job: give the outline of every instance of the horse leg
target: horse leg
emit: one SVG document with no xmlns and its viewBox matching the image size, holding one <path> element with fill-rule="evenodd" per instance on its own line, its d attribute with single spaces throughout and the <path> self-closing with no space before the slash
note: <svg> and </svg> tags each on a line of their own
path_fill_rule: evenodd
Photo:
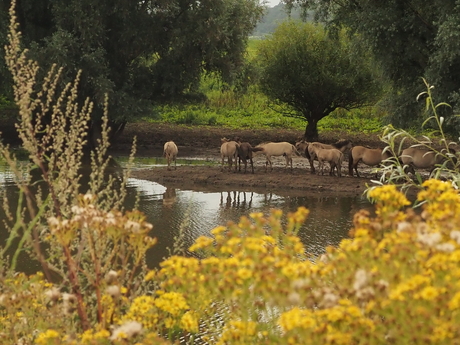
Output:
<svg viewBox="0 0 460 345">
<path fill-rule="evenodd" d="M 309 160 L 310 165 L 311 169 L 311 174 L 315 174 L 316 170 L 315 172 L 314 162 L 314 158 L 311 157 Z"/>
<path fill-rule="evenodd" d="M 168 171 L 172 169 L 170 167 L 171 159 L 171 158 L 169 154 L 167 154 L 167 169 Z"/>
<path fill-rule="evenodd" d="M 329 162 L 330 166 L 330 170 L 329 175 L 331 176 L 335 176 L 334 169 L 336 168 L 335 163 L 331 162 Z"/>
<path fill-rule="evenodd" d="M 176 158 L 178 157 L 174 156 L 174 166 L 176 171 L 177 169 L 177 163 Z"/>
<path fill-rule="evenodd" d="M 352 152 L 350 151 L 349 155 L 348 156 L 348 160 L 349 176 L 353 177 L 353 171 L 354 161 Z"/>
<path fill-rule="evenodd" d="M 272 171 L 273 171 L 272 160 L 271 162 L 270 156 L 267 155 L 266 158 L 267 159 L 266 164 L 266 170 L 267 172 L 268 165 L 269 163 L 271 170 Z"/>
<path fill-rule="evenodd" d="M 251 156 L 250 158 L 249 158 L 252 170 L 252 174 L 254 174 L 253 160 Z"/>
<path fill-rule="evenodd" d="M 290 155 L 286 155 L 286 160 L 289 161 L 291 169 L 291 173 L 293 171 L 292 156 Z"/>
<path fill-rule="evenodd" d="M 358 160 L 352 164 L 352 170 L 354 169 L 356 173 L 357 177 L 360 177 L 357 167 L 360 160 Z"/>
</svg>

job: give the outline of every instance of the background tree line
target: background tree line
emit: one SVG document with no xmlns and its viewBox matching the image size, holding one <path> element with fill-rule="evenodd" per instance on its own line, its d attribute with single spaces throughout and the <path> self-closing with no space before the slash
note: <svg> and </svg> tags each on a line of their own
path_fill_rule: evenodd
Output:
<svg viewBox="0 0 460 345">
<path fill-rule="evenodd" d="M 460 3 L 455 0 L 393 0 L 379 1 L 327 0 L 323 1 L 307 0 L 283 0 L 287 7 L 303 10 L 304 18 L 314 12 L 310 18 L 324 24 L 330 33 L 346 27 L 350 36 L 359 35 L 373 54 L 390 86 L 383 96 L 384 104 L 388 111 L 390 121 L 396 126 L 408 127 L 420 123 L 421 108 L 425 105 L 417 103 L 415 95 L 423 91 L 422 77 L 434 86 L 433 97 L 440 101 L 448 102 L 452 107 L 440 109 L 445 119 L 446 129 L 457 135 L 460 127 L 458 117 L 453 115 L 459 113 L 460 89 Z"/>
<path fill-rule="evenodd" d="M 246 49 L 246 41 L 263 13 L 264 7 L 256 0 L 202 0 L 198 1 L 182 0 L 131 1 L 117 0 L 21 0 L 16 3 L 16 12 L 25 44 L 30 50 L 30 57 L 37 60 L 43 71 L 47 71 L 52 62 L 64 68 L 65 77 L 63 83 L 73 79 L 79 69 L 83 70 L 79 88 L 84 98 L 89 97 L 95 102 L 94 117 L 95 122 L 102 114 L 105 94 L 109 95 L 109 113 L 114 128 L 138 116 L 149 112 L 153 103 L 168 100 L 176 101 L 195 95 L 203 72 L 216 74 L 230 84 L 244 64 L 243 55 Z M 6 41 L 10 0 L 0 0 L 0 41 L 2 48 Z M 8 74 L 1 54 L 1 93 L 11 95 L 11 79 Z"/>
</svg>

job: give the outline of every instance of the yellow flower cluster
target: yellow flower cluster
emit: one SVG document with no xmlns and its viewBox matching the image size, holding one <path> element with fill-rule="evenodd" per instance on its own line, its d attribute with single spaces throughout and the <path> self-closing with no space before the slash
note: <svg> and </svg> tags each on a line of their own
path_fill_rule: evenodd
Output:
<svg viewBox="0 0 460 345">
<path fill-rule="evenodd" d="M 402 212 L 399 212 L 402 207 L 410 205 L 410 203 L 402 192 L 398 191 L 396 185 L 386 185 L 372 189 L 368 193 L 368 197 L 376 203 L 376 214 L 382 218 L 386 218 L 400 220 L 402 216 Z"/>
<path fill-rule="evenodd" d="M 35 341 L 36 344 L 39 345 L 46 345 L 51 343 L 55 341 L 53 340 L 59 340 L 60 338 L 60 336 L 58 332 L 52 329 L 49 329 L 44 332 L 40 333 L 39 333 Z"/>
<path fill-rule="evenodd" d="M 295 234 L 299 222 L 304 220 L 308 212 L 301 210 L 288 216 L 287 226 L 283 227 L 281 211 L 274 211 L 267 217 L 259 213 L 251 214 L 249 218 L 243 217 L 238 224 L 218 227 L 212 231 L 214 238 L 202 237 L 190 248 L 204 256 L 200 259 L 175 257 L 165 261 L 156 277 L 164 291 L 181 293 L 186 299 L 191 311 L 195 311 L 197 319 L 204 320 L 214 313 L 224 322 L 223 327 L 212 330 L 221 344 L 233 344 L 265 342 L 292 344 L 303 344 L 306 338 L 311 344 L 343 344 L 358 343 L 366 339 L 367 344 L 380 343 L 383 338 L 395 343 L 411 343 L 424 342 L 449 345 L 455 335 L 460 333 L 455 325 L 460 324 L 460 240 L 460 202 L 458 193 L 451 184 L 438 181 L 429 181 L 424 184 L 425 189 L 417 196 L 423 207 L 421 214 L 403 209 L 411 203 L 393 186 L 385 186 L 373 189 L 368 195 L 376 204 L 376 217 L 372 218 L 369 212 L 363 211 L 357 213 L 354 220 L 353 238 L 343 240 L 338 248 L 328 248 L 322 259 L 312 263 L 305 254 L 303 245 Z M 206 291 L 207 308 L 199 304 L 194 295 L 199 285 Z"/>
<path fill-rule="evenodd" d="M 159 309 L 166 312 L 172 316 L 176 316 L 180 314 L 185 310 L 190 309 L 183 295 L 179 293 L 175 292 L 168 292 L 162 294 L 154 300 L 154 305 Z"/>
<path fill-rule="evenodd" d="M 219 340 L 216 344 L 219 345 L 223 345 L 231 343 L 242 344 L 252 344 L 257 343 L 257 326 L 256 322 L 248 321 L 238 321 L 230 321 L 225 327 Z"/>
<path fill-rule="evenodd" d="M 393 186 L 384 186 L 370 191 L 369 195 L 376 203 L 376 217 L 362 210 L 354 216 L 353 237 L 342 240 L 338 247 L 328 247 L 322 256 L 314 259 L 308 256 L 296 232 L 308 213 L 304 208 L 290 214 L 284 219 L 281 211 L 275 210 L 268 215 L 256 213 L 241 218 L 239 222 L 218 227 L 211 231 L 212 237 L 199 237 L 191 248 L 198 257 L 173 256 L 161 263 L 160 269 L 150 271 L 145 279 L 156 284 L 155 295 L 139 295 L 131 300 L 102 296 L 103 323 L 83 332 L 72 341 L 63 337 L 66 319 L 57 319 L 51 330 L 32 323 L 29 330 L 44 329 L 33 340 L 37 345 L 72 343 L 96 345 L 120 341 L 129 344 L 146 344 L 162 343 L 157 334 L 172 343 L 185 336 L 190 343 L 199 338 L 204 342 L 222 344 L 253 344 L 257 343 L 296 344 L 328 344 L 345 344 L 416 343 L 453 344 L 460 334 L 460 202 L 458 192 L 449 182 L 427 181 L 418 196 L 421 212 L 405 209 L 409 201 Z M 5 333 L 14 329 L 14 325 L 39 315 L 42 325 L 51 319 L 50 307 L 55 313 L 59 307 L 59 294 L 39 276 L 30 278 L 20 274 L 4 280 L 3 293 L 0 297 L 2 308 L 0 332 Z M 29 287 L 29 294 L 14 293 L 25 286 Z M 135 326 L 129 336 L 125 331 L 126 324 Z M 109 332 L 110 319 L 119 327 Z"/>
</svg>

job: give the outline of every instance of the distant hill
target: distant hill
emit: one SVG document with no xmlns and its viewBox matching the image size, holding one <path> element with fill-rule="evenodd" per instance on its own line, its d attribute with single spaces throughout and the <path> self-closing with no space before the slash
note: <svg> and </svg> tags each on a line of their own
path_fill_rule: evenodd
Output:
<svg viewBox="0 0 460 345">
<path fill-rule="evenodd" d="M 253 32 L 253 36 L 262 36 L 273 33 L 278 24 L 283 21 L 290 19 L 288 18 L 295 19 L 300 19 L 300 10 L 296 9 L 292 10 L 290 17 L 286 11 L 285 5 L 280 3 L 280 4 L 268 9 L 266 14 L 259 23 Z"/>
</svg>

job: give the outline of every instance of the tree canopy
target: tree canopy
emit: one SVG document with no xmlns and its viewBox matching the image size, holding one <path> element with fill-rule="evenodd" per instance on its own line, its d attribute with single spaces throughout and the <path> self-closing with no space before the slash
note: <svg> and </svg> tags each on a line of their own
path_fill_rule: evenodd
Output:
<svg viewBox="0 0 460 345">
<path fill-rule="evenodd" d="M 261 78 L 260 82 L 261 90 L 271 99 L 282 104 L 286 104 L 293 112 L 288 115 L 304 117 L 308 122 L 304 136 L 309 140 L 318 138 L 317 122 L 338 108 L 351 109 L 361 107 L 375 101 L 380 94 L 380 84 L 373 73 L 370 57 L 360 51 L 358 45 L 350 40 L 341 32 L 336 38 L 328 36 L 322 27 L 296 21 L 289 21 L 280 24 L 272 37 L 265 40 L 260 44 L 259 57 L 261 68 Z"/>
<path fill-rule="evenodd" d="M 214 72 L 227 81 L 231 81 L 243 65 L 247 39 L 263 13 L 265 7 L 256 0 L 172 0 L 142 1 L 108 0 L 22 0 L 17 2 L 15 9 L 23 36 L 23 42 L 30 50 L 30 56 L 37 60 L 44 72 L 53 62 L 65 70 L 64 82 L 74 79 L 78 70 L 83 70 L 79 89 L 83 98 L 90 97 L 95 103 L 95 117 L 101 116 L 105 94 L 109 94 L 109 113 L 113 121 L 124 122 L 150 108 L 151 102 L 180 97 L 196 92 L 201 76 L 205 72 Z M 5 43 L 7 28 L 7 15 L 11 0 L 0 0 L 1 47 Z M 0 69 L 4 81 L 9 79 L 5 69 Z"/>
<path fill-rule="evenodd" d="M 337 0 L 314 1 L 310 0 L 283 0 L 288 6 L 299 5 L 305 10 L 314 10 L 317 19 L 325 23 L 329 29 L 347 27 L 351 35 L 358 33 L 364 40 L 381 64 L 385 75 L 391 82 L 393 86 L 389 101 L 393 124 L 398 125 L 408 125 L 420 115 L 421 104 L 417 104 L 415 96 L 425 88 L 422 77 L 435 87 L 433 94 L 436 99 L 450 103 L 457 113 L 460 105 L 460 32 L 458 28 L 460 24 L 460 2 L 456 0 L 410 0 L 369 1 Z M 450 124 L 452 130 L 454 117 L 446 117 L 446 124 Z"/>
</svg>

